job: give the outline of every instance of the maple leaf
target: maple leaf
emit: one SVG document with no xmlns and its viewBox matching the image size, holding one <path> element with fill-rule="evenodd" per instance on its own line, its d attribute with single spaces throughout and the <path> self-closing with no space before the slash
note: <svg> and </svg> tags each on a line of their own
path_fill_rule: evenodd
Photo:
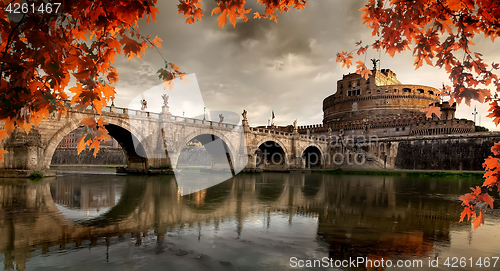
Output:
<svg viewBox="0 0 500 271">
<path fill-rule="evenodd" d="M 86 142 L 84 136 L 82 136 L 82 137 L 78 139 L 76 143 L 77 144 L 77 148 L 78 156 L 84 149 L 85 151 Z"/>
<path fill-rule="evenodd" d="M 174 84 L 173 80 L 165 80 L 163 84 L 165 90 L 168 86 L 169 90 L 172 90 L 174 86 Z"/>
<path fill-rule="evenodd" d="M 480 195 L 479 195 L 476 201 L 479 202 L 484 202 L 488 204 L 489 207 L 493 209 L 493 199 L 489 194 L 485 193 Z"/>
<path fill-rule="evenodd" d="M 83 126 L 85 125 L 90 127 L 94 130 L 98 129 L 97 128 L 97 125 L 94 119 L 92 118 L 84 118 L 79 124 L 79 126 Z"/>
<path fill-rule="evenodd" d="M 0 141 L 3 137 L 7 137 L 10 135 L 4 130 L 6 129 L 0 129 Z"/>
<path fill-rule="evenodd" d="M 141 55 L 138 53 L 141 51 L 141 47 L 140 43 L 135 40 L 131 39 L 126 36 L 122 36 L 122 38 L 120 41 L 120 42 L 124 47 L 123 46 L 123 51 L 128 58 L 129 60 L 133 58 L 134 58 L 135 54 L 137 56 Z"/>
<path fill-rule="evenodd" d="M 96 157 L 97 154 L 99 150 L 100 142 L 96 140 L 92 141 L 92 142 L 89 147 L 90 149 L 94 148 L 93 156 Z"/>
<path fill-rule="evenodd" d="M 433 116 L 437 116 L 435 117 L 440 118 L 440 107 L 437 107 L 433 105 L 432 105 L 427 108 L 420 110 L 423 112 L 427 112 L 426 114 L 426 118 L 433 118 Z"/>
<path fill-rule="evenodd" d="M 484 224 L 484 219 L 483 212 L 482 209 L 479 213 L 479 216 L 475 217 L 472 223 L 473 223 L 474 227 L 474 231 L 475 230 L 481 225 Z"/>
<path fill-rule="evenodd" d="M 468 218 L 467 221 L 471 219 L 473 214 L 471 210 L 469 208 L 465 208 L 461 214 L 459 223 L 460 222 L 464 221 L 464 219 L 467 215 Z"/>
</svg>

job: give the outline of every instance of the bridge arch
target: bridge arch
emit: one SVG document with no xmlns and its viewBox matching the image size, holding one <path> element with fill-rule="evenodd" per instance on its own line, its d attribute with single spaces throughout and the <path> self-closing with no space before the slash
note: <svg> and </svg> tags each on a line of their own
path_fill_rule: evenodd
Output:
<svg viewBox="0 0 500 271">
<path fill-rule="evenodd" d="M 303 149 L 300 153 L 301 157 L 304 159 L 306 168 L 320 168 L 324 165 L 325 161 L 324 153 L 323 152 L 321 147 L 316 144 L 311 144 L 307 146 L 303 148 Z"/>
<path fill-rule="evenodd" d="M 258 152 L 259 147 L 266 142 L 270 141 L 273 142 L 277 143 L 283 150 L 287 156 L 290 152 L 288 148 L 287 149 L 287 144 L 286 144 L 278 137 L 273 137 L 267 136 L 259 141 L 256 145 L 256 148 L 252 150 L 252 152 L 250 153 L 254 154 L 257 150 Z"/>
<path fill-rule="evenodd" d="M 268 170 L 285 170 L 289 168 L 289 153 L 287 149 L 285 144 L 279 140 L 275 138 L 266 138 L 257 144 L 257 148 L 252 151 L 252 154 L 257 156 L 256 161 L 256 166 Z"/>
<path fill-rule="evenodd" d="M 110 135 L 118 141 L 126 153 L 129 169 L 132 165 L 132 168 L 137 167 L 137 163 L 142 164 L 143 169 L 147 168 L 147 154 L 146 150 L 148 149 L 147 142 L 139 142 L 139 138 L 146 138 L 142 135 L 141 130 L 120 118 L 116 118 L 103 116 L 107 128 Z M 52 136 L 47 142 L 43 155 L 43 161 L 42 168 L 49 169 L 53 155 L 57 147 L 64 137 L 71 132 L 79 127 L 81 122 L 84 117 L 80 117 L 78 113 L 77 116 L 72 116 L 68 115 L 68 119 L 65 125 L 52 135 Z M 139 144 L 136 146 L 133 144 Z"/>
<path fill-rule="evenodd" d="M 232 143 L 225 134 L 219 131 L 213 130 L 208 131 L 198 131 L 192 132 L 186 136 L 173 148 L 175 153 L 170 157 L 174 160 L 172 165 L 178 166 L 180 156 L 182 152 L 186 147 L 188 143 L 194 139 L 198 140 L 202 144 L 212 157 L 212 162 L 229 162 L 230 167 L 232 172 L 234 170 L 233 165 L 238 154 L 237 151 Z M 214 146 L 210 148 L 207 148 L 206 144 L 216 142 L 219 138 L 222 142 L 223 146 Z M 220 157 L 219 149 L 215 150 L 214 147 L 223 147 L 226 154 L 226 157 Z"/>
</svg>

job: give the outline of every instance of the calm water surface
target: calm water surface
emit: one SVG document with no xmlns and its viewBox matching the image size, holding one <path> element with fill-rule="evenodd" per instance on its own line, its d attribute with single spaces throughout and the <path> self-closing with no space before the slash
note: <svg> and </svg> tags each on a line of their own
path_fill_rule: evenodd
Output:
<svg viewBox="0 0 500 271">
<path fill-rule="evenodd" d="M 479 257 L 499 257 L 500 212 L 495 209 L 487 213 L 485 225 L 473 232 L 467 223 L 457 223 L 461 209 L 458 196 L 469 191 L 469 187 L 481 184 L 482 179 L 392 177 L 376 176 L 345 176 L 322 174 L 292 174 L 270 173 L 251 175 L 241 175 L 208 189 L 186 196 L 180 196 L 174 177 L 168 176 L 122 176 L 114 174 L 114 169 L 69 169 L 60 172 L 58 177 L 37 182 L 15 179 L 0 179 L 0 268 L 7 270 L 287 270 L 302 269 L 294 266 L 300 264 L 317 264 L 311 270 L 367 270 L 364 264 L 342 268 L 328 268 L 319 266 L 321 259 L 331 259 L 331 263 L 345 264 L 353 259 L 372 260 L 374 264 L 389 260 L 394 265 L 377 270 L 429 270 L 429 260 L 436 260 L 434 270 L 500 270 L 500 260 L 494 268 L 495 258 L 490 258 L 490 268 L 477 266 Z M 458 257 L 457 267 L 452 269 L 453 257 Z M 465 267 L 460 267 L 460 257 L 465 257 Z M 396 267 L 397 260 L 408 267 Z M 449 257 L 450 268 L 444 264 Z"/>
</svg>

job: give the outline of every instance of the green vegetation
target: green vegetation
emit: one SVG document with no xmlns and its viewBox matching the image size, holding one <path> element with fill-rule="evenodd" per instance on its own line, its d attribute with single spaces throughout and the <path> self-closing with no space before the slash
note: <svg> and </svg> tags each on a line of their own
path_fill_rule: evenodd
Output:
<svg viewBox="0 0 500 271">
<path fill-rule="evenodd" d="M 38 171 L 35 171 L 31 173 L 28 177 L 28 178 L 33 179 L 39 179 L 43 178 L 43 174 Z"/>
<path fill-rule="evenodd" d="M 485 127 L 481 126 L 475 126 L 475 130 L 476 132 L 489 131 L 489 129 Z"/>
<path fill-rule="evenodd" d="M 321 173 L 329 174 L 344 175 L 364 175 L 387 176 L 401 176 L 424 177 L 465 177 L 482 178 L 484 173 L 484 172 L 460 172 L 428 171 L 396 171 L 386 170 L 388 171 L 380 170 L 348 170 L 337 169 L 333 170 L 320 170 Z"/>
</svg>

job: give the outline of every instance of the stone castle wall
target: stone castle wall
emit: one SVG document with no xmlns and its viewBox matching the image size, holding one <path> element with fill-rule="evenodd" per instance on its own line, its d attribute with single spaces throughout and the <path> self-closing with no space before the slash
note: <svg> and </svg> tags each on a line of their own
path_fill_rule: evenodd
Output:
<svg viewBox="0 0 500 271">
<path fill-rule="evenodd" d="M 100 148 L 95 158 L 93 155 L 93 150 L 86 150 L 82 151 L 79 156 L 76 148 L 57 148 L 54 153 L 52 158 L 51 165 L 126 165 L 127 163 L 125 154 L 122 148 Z"/>
<path fill-rule="evenodd" d="M 376 142 L 372 142 L 369 146 L 369 152 L 374 155 L 384 163 L 386 169 L 411 169 L 434 170 L 484 170 L 482 166 L 485 158 L 492 155 L 491 148 L 496 142 L 500 142 L 500 132 L 480 132 L 472 134 L 451 135 L 421 136 L 383 139 Z"/>
<path fill-rule="evenodd" d="M 57 148 L 54 154 L 51 165 L 127 165 L 125 153 L 122 148 L 100 148 L 96 158 L 93 155 L 93 150 L 84 150 L 79 156 L 76 149 L 77 148 Z M 204 146 L 199 147 L 187 147 L 182 151 L 178 161 L 178 166 L 201 166 L 199 167 L 211 166 L 211 160 L 212 158 Z"/>
</svg>

